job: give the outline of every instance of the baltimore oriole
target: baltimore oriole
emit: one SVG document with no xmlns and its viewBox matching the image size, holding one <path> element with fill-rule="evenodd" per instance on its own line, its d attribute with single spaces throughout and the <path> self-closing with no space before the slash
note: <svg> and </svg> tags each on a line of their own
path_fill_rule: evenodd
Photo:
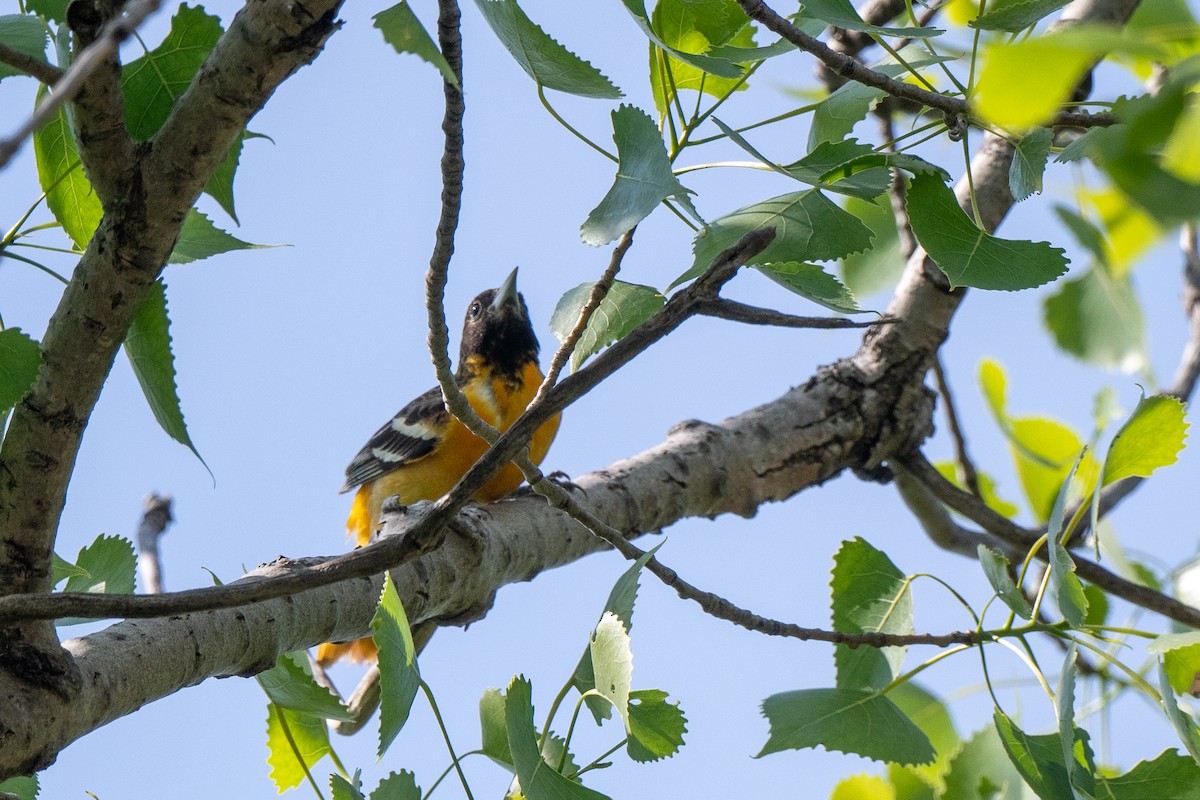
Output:
<svg viewBox="0 0 1200 800">
<path fill-rule="evenodd" d="M 348 534 L 361 546 L 368 543 L 380 525 L 380 508 L 386 499 L 396 495 L 402 504 L 438 499 L 448 492 L 488 449 L 487 442 L 477 437 L 445 408 L 440 387 L 434 387 L 406 405 L 372 436 L 347 467 L 342 493 L 357 489 L 347 523 Z M 527 408 L 544 377 L 538 363 L 539 346 L 523 298 L 516 289 L 516 268 L 498 289 L 485 290 L 470 303 L 465 317 L 456 380 L 473 409 L 486 422 L 502 432 L 508 429 Z M 375 657 L 374 641 L 368 638 L 345 644 L 323 643 L 318 649 L 317 660 L 325 667 L 346 655 L 357 662 Z M 522 472 L 510 462 L 473 496 L 478 502 L 490 502 L 511 493 L 522 481 Z M 537 430 L 530 441 L 530 457 L 535 464 L 541 463 L 558 429 L 561 416 L 555 415 Z"/>
</svg>

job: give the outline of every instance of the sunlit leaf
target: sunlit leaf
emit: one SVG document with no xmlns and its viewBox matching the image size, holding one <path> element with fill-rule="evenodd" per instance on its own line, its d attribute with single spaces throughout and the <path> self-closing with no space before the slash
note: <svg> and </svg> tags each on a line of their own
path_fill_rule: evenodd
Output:
<svg viewBox="0 0 1200 800">
<path fill-rule="evenodd" d="M 1188 426 L 1184 419 L 1185 407 L 1177 398 L 1164 395 L 1154 395 L 1141 399 L 1132 414 L 1115 436 L 1108 453 L 1103 480 L 1103 486 L 1133 476 L 1148 477 L 1158 468 L 1174 464 L 1183 448 Z"/>
<path fill-rule="evenodd" d="M 622 338 L 648 319 L 665 304 L 666 298 L 652 287 L 615 281 L 609 292 L 594 311 L 571 357 L 572 370 L 578 369 L 589 357 L 613 342 Z M 587 282 L 569 291 L 560 299 L 550 322 L 551 329 L 560 342 L 565 340 L 576 325 L 580 312 L 586 303 L 595 283 Z"/>
<path fill-rule="evenodd" d="M 320 718 L 280 707 L 268 702 L 267 737 L 268 756 L 266 761 L 270 767 L 270 777 L 280 793 L 299 785 L 305 780 L 306 770 L 310 771 L 317 762 L 331 751 L 326 723 Z"/>
<path fill-rule="evenodd" d="M 1200 732 L 1193 718 L 1181 709 L 1175 697 L 1167 672 L 1160 662 L 1159 669 L 1159 687 L 1164 711 L 1181 742 L 1196 764 L 1200 765 Z"/>
<path fill-rule="evenodd" d="M 598 206 L 591 211 L 581 230 L 583 243 L 595 246 L 603 245 L 617 238 L 636 225 L 656 208 L 665 199 L 672 198 L 700 220 L 687 195 L 691 192 L 673 175 L 669 158 L 657 127 L 649 116 L 633 106 L 622 105 L 611 113 L 619 159 L 615 182 Z"/>
<path fill-rule="evenodd" d="M 1200 631 L 1189 631 L 1180 633 L 1164 634 L 1157 637 L 1147 645 L 1147 651 L 1152 654 L 1161 656 L 1164 670 L 1172 689 L 1179 694 L 1195 694 L 1200 688 Z"/>
<path fill-rule="evenodd" d="M 1041 286 L 1066 272 L 1068 262 L 1063 250 L 1044 242 L 1006 240 L 990 235 L 976 226 L 959 205 L 954 193 L 940 178 L 930 175 L 916 175 L 910 184 L 908 194 L 908 211 L 914 234 L 949 279 L 952 286 L 967 286 L 983 289 L 1016 290 Z"/>
<path fill-rule="evenodd" d="M 40 186 L 46 193 L 46 204 L 80 252 L 85 249 L 103 216 L 102 206 L 81 166 L 73 131 L 65 108 L 61 108 L 40 128 L 32 136 Z M 46 94 L 45 87 L 40 87 L 37 96 L 40 103 Z"/>
<path fill-rule="evenodd" d="M 912 599 L 908 580 L 886 555 L 861 538 L 843 542 L 835 555 L 831 581 L 831 600 L 834 630 L 850 634 L 874 633 L 913 634 Z M 838 687 L 846 689 L 880 689 L 886 686 L 898 675 L 906 653 L 906 647 L 849 647 L 838 643 L 834 652 Z"/>
<path fill-rule="evenodd" d="M 622 719 L 625 729 L 629 731 L 629 701 L 632 677 L 632 655 L 629 635 L 620 619 L 611 612 L 605 612 L 590 638 L 590 648 L 596 691 L 612 705 Z"/>
<path fill-rule="evenodd" d="M 769 53 L 755 54 L 753 26 L 735 0 L 658 0 L 651 17 L 655 33 L 670 49 L 697 55 L 705 54 L 739 64 L 768 57 Z M 653 49 L 651 53 L 650 82 L 656 108 L 660 116 L 679 91 L 692 90 L 718 97 L 747 88 L 747 83 L 739 78 L 721 77 L 710 74 L 661 50 Z"/>
<path fill-rule="evenodd" d="M 896 800 L 896 790 L 888 781 L 879 776 L 862 774 L 852 776 L 842 779 L 834 788 L 829 800 Z"/>
<path fill-rule="evenodd" d="M 449 64 L 406 0 L 400 2 L 372 16 L 373 26 L 380 30 L 385 41 L 399 53 L 409 53 L 415 55 L 435 67 L 441 74 L 444 80 L 459 89 L 458 80 Z M 499 0 L 495 3 L 481 0 L 481 8 L 485 17 L 491 23 L 486 6 L 503 4 Z M 517 14 L 524 17 L 515 3 L 511 3 Z"/>
<path fill-rule="evenodd" d="M 385 572 L 384 586 L 377 609 L 371 621 L 371 627 L 377 648 L 381 687 L 379 756 L 382 757 L 407 720 L 420 683 L 420 679 L 415 659 L 416 653 L 408 620 L 390 574 Z"/>
<path fill-rule="evenodd" d="M 855 754 L 877 760 L 905 764 L 928 763 L 937 755 L 925 734 L 886 697 L 873 691 L 837 688 L 790 691 L 774 695 L 763 701 L 763 712 L 770 724 L 770 737 L 758 756 L 785 750 L 822 746 L 826 749 Z"/>
</svg>

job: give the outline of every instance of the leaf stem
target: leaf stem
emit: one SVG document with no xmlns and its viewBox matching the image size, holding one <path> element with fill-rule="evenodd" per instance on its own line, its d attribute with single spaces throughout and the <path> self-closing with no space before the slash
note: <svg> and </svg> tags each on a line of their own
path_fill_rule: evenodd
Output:
<svg viewBox="0 0 1200 800">
<path fill-rule="evenodd" d="M 468 782 L 460 764 L 460 759 L 456 754 L 438 705 L 431 689 L 424 679 L 418 677 L 418 682 L 428 701 L 433 712 L 438 726 L 443 736 L 446 745 L 468 800 L 474 800 Z"/>
<path fill-rule="evenodd" d="M 547 99 L 542 83 L 537 83 L 537 92 L 539 99 L 543 106 L 552 117 L 569 132 L 593 149 L 612 161 L 617 162 L 618 158 L 590 139 L 567 122 L 554 108 Z"/>
</svg>

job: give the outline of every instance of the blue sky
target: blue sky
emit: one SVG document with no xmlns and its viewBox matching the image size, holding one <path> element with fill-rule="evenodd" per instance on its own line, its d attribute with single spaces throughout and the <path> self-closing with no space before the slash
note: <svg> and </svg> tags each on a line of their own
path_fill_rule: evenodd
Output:
<svg viewBox="0 0 1200 800">
<path fill-rule="evenodd" d="M 132 536 L 146 492 L 172 493 L 177 521 L 162 542 L 168 589 L 208 585 L 210 570 L 226 582 L 274 557 L 341 553 L 349 498 L 337 494 L 345 465 L 376 427 L 434 380 L 424 342 L 423 279 L 438 209 L 441 85 L 433 68 L 387 47 L 368 19 L 381 6 L 349 6 L 325 53 L 280 89 L 250 128 L 272 138 L 247 143 L 236 187 L 241 239 L 287 247 L 230 254 L 165 270 L 180 391 L 193 441 L 216 477 L 158 429 L 125 362 L 120 357 L 89 426 L 64 515 L 58 549 L 68 559 L 100 533 Z M 468 299 L 516 267 L 548 361 L 554 345 L 547 322 L 560 295 L 604 270 L 610 251 L 581 244 L 579 226 L 610 185 L 614 167 L 561 129 L 539 106 L 534 89 L 468 3 L 464 9 L 467 103 L 466 195 L 446 313 L 455 329 Z M 757 705 L 775 691 L 833 685 L 831 648 L 764 638 L 707 617 L 646 576 L 633 633 L 635 687 L 666 689 L 688 716 L 687 744 L 675 758 L 645 767 L 618 757 L 589 784 L 614 797 L 782 795 L 826 796 L 840 777 L 879 766 L 824 751 L 787 752 L 752 761 L 768 732 Z M 933 571 L 979 603 L 987 596 L 977 564 L 936 550 L 906 514 L 891 487 L 860 483 L 848 475 L 746 519 L 690 520 L 670 528 L 661 558 L 692 582 L 766 615 L 814 626 L 827 626 L 829 568 L 840 541 L 861 535 L 886 551 L 904 572 Z M 569 409 L 545 467 L 580 475 L 657 444 L 672 424 L 693 417 L 714 422 L 776 397 L 857 345 L 856 332 L 777 331 L 697 318 Z M 265 764 L 265 700 L 254 681 L 233 678 L 188 689 L 108 726 L 67 749 L 43 776 L 43 797 L 149 798 L 274 795 Z M 478 746 L 478 696 L 522 673 L 532 679 L 538 720 L 571 671 L 623 562 L 605 554 L 502 590 L 489 617 L 466 630 L 440 630 L 421 660 L 460 752 Z M 1056 350 L 1039 321 L 1046 289 L 1016 294 L 973 292 L 962 308 L 944 356 L 976 456 L 1014 502 L 1020 494 L 1002 438 L 986 413 L 974 379 L 980 358 L 996 357 L 1008 370 L 1011 409 L 1053 416 L 1087 433 L 1094 391 L 1111 384 L 1127 409 L 1137 403 L 1139 378 L 1085 368 Z M 644 39 L 619 3 L 530 3 L 529 16 L 624 88 L 629 102 L 650 110 Z M 1186 450 L 1180 462 L 1145 487 L 1114 518 L 1125 545 L 1175 565 L 1195 552 L 1194 501 L 1200 458 Z M 334 742 L 344 762 L 365 768 L 368 788 L 390 770 L 412 769 L 426 788 L 449 762 L 428 710 L 419 700 L 414 718 L 378 767 L 373 732 Z M 1137 273 L 1156 375 L 1169 381 L 1186 332 L 1178 306 L 1179 258 L 1168 242 Z M 690 231 L 660 210 L 640 227 L 622 277 L 662 288 L 690 264 Z M 39 337 L 59 296 L 59 285 L 19 263 L 0 260 L 0 306 L 5 322 Z M 781 57 L 723 113 L 731 125 L 752 121 L 794 106 L 791 89 L 814 86 L 810 59 Z M 791 187 L 777 175 L 726 170 L 686 177 L 708 219 Z M 926 685 L 966 695 L 951 710 L 963 736 L 988 722 L 976 657 L 964 654 L 927 674 Z M 1116 707 L 1137 737 L 1116 737 L 1111 758 L 1126 766 L 1172 745 L 1168 726 L 1144 704 L 1125 702 Z M 38 194 L 30 147 L 4 175 L 0 220 L 9 226 Z M 1048 226 L 1050 197 L 1038 195 L 1016 208 L 1003 229 L 1011 237 L 1048 238 L 1078 256 L 1062 232 Z M 742 274 L 728 287 L 727 296 L 796 313 L 823 313 L 756 274 Z M 917 585 L 917 629 L 939 631 L 970 625 L 944 592 L 927 583 Z M 610 103 L 553 96 L 556 107 L 597 141 L 610 142 Z M 806 123 L 793 120 L 753 141 L 781 158 L 801 156 Z M 501 770 L 476 757 L 466 763 L 478 796 L 497 796 L 508 783 Z M 1052 718 L 1044 698 L 1006 694 L 1010 709 L 1040 733 Z M 585 724 L 579 750 L 589 759 L 620 738 L 611 724 L 597 735 Z M 28 108 L 33 82 L 8 80 L 0 88 L 5 108 Z M 1047 174 L 1049 193 L 1069 197 L 1073 178 L 1061 165 Z M 951 454 L 941 415 L 928 454 L 943 459 Z M 1017 661 L 997 655 L 992 664 L 1001 677 L 1026 678 Z M 739 149 L 719 149 L 684 160 L 745 159 Z M 950 149 L 930 152 L 957 177 L 962 167 Z M 166 29 L 168 9 L 145 29 L 150 46 Z M 200 204 L 223 228 L 233 224 L 207 197 Z M 358 676 L 348 669 L 334 676 L 347 692 Z M 415 8 L 432 30 L 432 4 L 418 1 Z M 235 3 L 208 5 L 227 22 Z M 885 297 L 863 298 L 866 307 L 883 308 Z"/>
</svg>

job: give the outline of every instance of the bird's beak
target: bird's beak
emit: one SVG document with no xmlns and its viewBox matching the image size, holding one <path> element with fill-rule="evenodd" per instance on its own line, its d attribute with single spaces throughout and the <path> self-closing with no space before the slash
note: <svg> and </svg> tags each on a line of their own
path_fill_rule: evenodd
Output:
<svg viewBox="0 0 1200 800">
<path fill-rule="evenodd" d="M 498 310 L 506 304 L 511 302 L 515 303 L 518 297 L 517 286 L 517 279 L 518 267 L 514 269 L 497 290 L 493 305 L 493 309 Z"/>
</svg>

